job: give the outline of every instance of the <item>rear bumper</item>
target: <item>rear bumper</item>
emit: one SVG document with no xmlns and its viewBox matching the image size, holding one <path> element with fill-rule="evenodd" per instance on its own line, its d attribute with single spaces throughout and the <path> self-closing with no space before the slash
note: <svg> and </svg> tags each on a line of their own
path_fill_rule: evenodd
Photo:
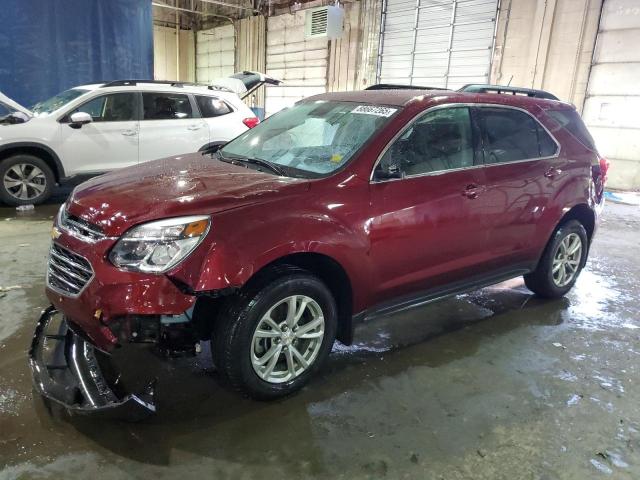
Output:
<svg viewBox="0 0 640 480">
<path fill-rule="evenodd" d="M 93 346 L 71 330 L 65 319 L 55 318 L 59 315 L 55 307 L 50 306 L 42 314 L 37 323 L 29 352 L 29 363 L 31 368 L 34 386 L 38 393 L 50 401 L 63 407 L 72 414 L 93 414 L 107 417 L 122 418 L 136 421 L 156 412 L 154 400 L 154 382 L 149 383 L 142 394 L 116 394 L 117 388 L 109 383 L 103 374 L 98 356 L 103 355 L 102 362 L 109 360 L 104 354 L 95 350 Z"/>
</svg>

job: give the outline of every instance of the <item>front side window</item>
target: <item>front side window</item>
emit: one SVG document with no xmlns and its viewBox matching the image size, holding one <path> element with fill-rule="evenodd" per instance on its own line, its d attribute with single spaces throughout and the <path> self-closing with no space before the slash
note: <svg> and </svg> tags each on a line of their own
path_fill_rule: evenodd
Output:
<svg viewBox="0 0 640 480">
<path fill-rule="evenodd" d="M 90 91 L 86 89 L 74 88 L 60 93 L 44 101 L 39 102 L 32 106 L 30 110 L 33 112 L 36 117 L 45 116 L 61 108 L 73 100 Z"/>
<path fill-rule="evenodd" d="M 378 165 L 377 170 L 383 170 L 392 167 L 400 170 L 407 176 L 418 175 L 470 167 L 474 165 L 475 160 L 472 124 L 469 108 L 465 107 L 456 107 L 434 110 L 425 114 L 406 130 L 387 150 Z"/>
<path fill-rule="evenodd" d="M 223 101 L 215 97 L 203 96 L 195 96 L 198 107 L 203 118 L 210 118 L 224 115 L 229 113 L 233 110 Z"/>
<path fill-rule="evenodd" d="M 303 102 L 280 112 L 254 128 L 244 133 L 228 144 L 220 152 L 223 158 L 243 157 L 264 160 L 306 177 L 316 177 L 329 174 L 347 163 L 352 156 L 381 128 L 398 109 L 384 106 L 364 105 L 352 102 L 328 101 Z"/>
<path fill-rule="evenodd" d="M 133 121 L 137 119 L 137 102 L 135 93 L 129 92 L 127 93 L 116 93 L 99 96 L 91 100 L 80 106 L 66 116 L 67 120 L 73 113 L 80 112 L 84 112 L 90 114 L 94 122 L 106 122 Z"/>
<path fill-rule="evenodd" d="M 168 120 L 187 119 L 193 117 L 193 113 L 188 95 L 167 93 L 143 93 L 143 120 Z"/>
<path fill-rule="evenodd" d="M 483 138 L 485 162 L 489 164 L 511 162 L 553 156 L 557 150 L 557 145 L 541 125 L 528 114 L 519 110 L 504 108 L 483 107 L 478 109 L 481 128 L 483 133 Z"/>
</svg>

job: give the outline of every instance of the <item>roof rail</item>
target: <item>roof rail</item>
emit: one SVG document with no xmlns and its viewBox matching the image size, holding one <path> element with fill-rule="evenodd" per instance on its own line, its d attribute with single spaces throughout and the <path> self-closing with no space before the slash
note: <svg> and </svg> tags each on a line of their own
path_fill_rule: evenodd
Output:
<svg viewBox="0 0 640 480">
<path fill-rule="evenodd" d="M 422 90 L 448 90 L 448 89 L 440 87 L 421 86 L 413 85 L 391 84 L 387 84 L 381 83 L 383 84 L 377 84 L 371 85 L 365 88 L 365 90 L 394 90 L 399 89 Z"/>
<path fill-rule="evenodd" d="M 197 86 L 217 91 L 234 92 L 231 89 L 223 86 L 211 85 L 189 82 L 166 80 L 152 80 L 137 79 L 133 80 L 122 80 L 108 81 L 99 88 L 127 86 L 135 86 L 141 83 L 144 84 L 154 84 L 167 85 L 179 88 L 186 86 Z"/>
<path fill-rule="evenodd" d="M 459 89 L 460 92 L 477 93 L 495 93 L 500 94 L 523 95 L 534 98 L 538 98 L 554 100 L 559 100 L 556 96 L 547 91 L 527 88 L 484 84 L 468 84 Z"/>
<path fill-rule="evenodd" d="M 172 81 L 148 80 L 142 79 L 125 79 L 121 80 L 116 80 L 107 82 L 99 88 L 113 87 L 124 86 L 135 86 L 140 83 L 155 84 L 162 84 L 169 85 L 177 87 L 181 87 L 187 84 L 186 82 Z"/>
</svg>

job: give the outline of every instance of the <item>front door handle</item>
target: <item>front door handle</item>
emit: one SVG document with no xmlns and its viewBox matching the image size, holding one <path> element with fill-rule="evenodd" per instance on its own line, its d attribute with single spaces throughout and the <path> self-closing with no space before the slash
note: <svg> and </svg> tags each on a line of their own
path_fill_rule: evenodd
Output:
<svg viewBox="0 0 640 480">
<path fill-rule="evenodd" d="M 473 184 L 468 184 L 462 193 L 465 196 L 470 199 L 476 199 L 483 190 L 482 188 L 477 185 Z"/>
<path fill-rule="evenodd" d="M 550 178 L 550 179 L 555 177 L 561 173 L 561 170 L 554 167 L 550 167 L 544 174 L 544 175 L 546 178 Z"/>
<path fill-rule="evenodd" d="M 138 134 L 137 130 L 125 130 L 121 132 L 122 135 L 127 136 L 134 136 Z"/>
</svg>

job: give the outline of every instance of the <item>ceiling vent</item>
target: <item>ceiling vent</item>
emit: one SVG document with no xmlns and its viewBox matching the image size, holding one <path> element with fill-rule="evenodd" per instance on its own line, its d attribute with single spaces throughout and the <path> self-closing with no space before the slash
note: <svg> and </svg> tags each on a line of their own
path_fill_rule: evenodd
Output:
<svg viewBox="0 0 640 480">
<path fill-rule="evenodd" d="M 343 26 L 344 11 L 341 7 L 335 6 L 327 6 L 309 9 L 305 13 L 305 38 L 322 38 L 335 39 L 342 36 Z"/>
</svg>

